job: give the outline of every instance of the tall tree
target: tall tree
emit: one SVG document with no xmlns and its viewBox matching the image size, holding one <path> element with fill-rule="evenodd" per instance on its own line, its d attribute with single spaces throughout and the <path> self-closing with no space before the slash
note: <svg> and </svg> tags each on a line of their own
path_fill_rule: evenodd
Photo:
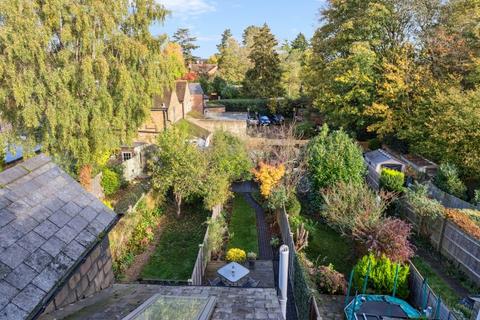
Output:
<svg viewBox="0 0 480 320">
<path fill-rule="evenodd" d="M 246 73 L 250 66 L 251 65 L 247 55 L 247 51 L 245 47 L 241 47 L 237 41 L 232 36 L 226 40 L 224 44 L 219 45 L 218 61 L 219 73 L 220 76 L 229 83 L 241 83 L 244 79 Z"/>
<path fill-rule="evenodd" d="M 221 39 L 221 41 L 219 45 L 217 45 L 217 48 L 220 53 L 227 45 L 228 40 L 233 37 L 233 36 L 230 29 L 226 29 L 222 34 Z"/>
<path fill-rule="evenodd" d="M 193 51 L 199 48 L 195 43 L 197 40 L 197 38 L 191 35 L 189 28 L 179 28 L 174 34 L 172 38 L 174 42 L 179 44 L 182 48 L 184 56 L 186 63 L 190 63 L 194 62 L 196 58 L 193 54 Z"/>
<path fill-rule="evenodd" d="M 291 46 L 292 49 L 302 51 L 300 52 L 305 52 L 307 49 L 309 45 L 308 41 L 303 33 L 299 33 L 296 38 L 292 41 Z"/>
<path fill-rule="evenodd" d="M 254 41 L 255 36 L 258 34 L 261 28 L 262 27 L 251 25 L 250 24 L 244 31 L 242 35 L 242 40 L 243 44 L 246 48 L 250 50 L 253 47 Z"/>
<path fill-rule="evenodd" d="M 249 57 L 253 64 L 252 68 L 247 71 L 244 83 L 244 88 L 246 95 L 253 97 L 266 98 L 278 97 L 283 95 L 283 90 L 281 84 L 281 79 L 282 75 L 279 56 L 276 50 L 278 43 L 267 24 L 265 24 L 254 37 L 254 42 Z"/>
<path fill-rule="evenodd" d="M 85 2 L 69 0 L 0 1 L 1 20 L 0 37 L 0 117 L 11 124 L 16 136 L 25 135 L 31 143 L 42 143 L 42 148 L 74 172 L 84 165 L 95 163 L 121 144 L 130 141 L 149 112 L 154 94 L 162 94 L 163 88 L 169 85 L 174 77 L 164 51 L 165 37 L 154 37 L 149 30 L 152 23 L 165 21 L 166 10 L 154 0 L 96 0 Z"/>
<path fill-rule="evenodd" d="M 298 98 L 301 94 L 303 90 L 302 75 L 302 66 L 303 62 L 304 54 L 300 49 L 294 49 L 287 43 L 286 45 L 282 46 L 282 48 L 280 56 L 282 73 L 282 87 L 285 92 L 287 97 L 294 98 Z"/>
</svg>

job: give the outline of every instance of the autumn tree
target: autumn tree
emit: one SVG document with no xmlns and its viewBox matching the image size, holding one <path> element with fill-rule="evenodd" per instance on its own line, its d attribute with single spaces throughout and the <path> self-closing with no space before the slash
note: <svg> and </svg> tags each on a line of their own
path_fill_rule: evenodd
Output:
<svg viewBox="0 0 480 320">
<path fill-rule="evenodd" d="M 258 168 L 259 169 L 252 170 L 256 180 L 260 183 L 260 192 L 266 199 L 271 195 L 274 188 L 279 184 L 285 173 L 285 166 L 282 164 L 275 165 L 266 163 L 264 162 L 260 162 Z"/>
<path fill-rule="evenodd" d="M 245 47 L 240 46 L 236 39 L 230 36 L 230 37 L 224 40 L 222 38 L 222 42 L 219 46 L 218 60 L 219 74 L 227 83 L 236 84 L 241 83 L 244 79 L 247 71 L 250 66 L 250 62 L 247 55 L 247 51 Z"/>
<path fill-rule="evenodd" d="M 249 58 L 254 65 L 247 71 L 243 85 L 246 95 L 257 98 L 268 98 L 283 96 L 283 90 L 281 84 L 281 76 L 282 76 L 279 56 L 276 50 L 278 43 L 267 24 L 265 24 L 254 37 L 252 49 L 249 55 Z"/>
<path fill-rule="evenodd" d="M 191 35 L 189 28 L 179 28 L 174 34 L 172 38 L 173 42 L 174 42 L 180 45 L 182 49 L 185 61 L 188 64 L 194 62 L 196 58 L 193 54 L 193 51 L 199 48 L 199 46 L 195 44 L 197 38 Z"/>
<path fill-rule="evenodd" d="M 35 1 L 0 1 L 1 22 L 0 37 L 0 117 L 12 125 L 14 136 L 27 136 L 26 144 L 33 146 L 40 142 L 42 148 L 71 171 L 76 171 L 84 165 L 93 164 L 119 146 L 130 141 L 148 115 L 154 94 L 162 94 L 163 89 L 171 84 L 176 74 L 168 60 L 164 47 L 166 40 L 164 36 L 153 36 L 148 29 L 153 23 L 165 21 L 166 10 L 153 0 L 98 0 L 83 2 L 69 0 Z"/>
</svg>

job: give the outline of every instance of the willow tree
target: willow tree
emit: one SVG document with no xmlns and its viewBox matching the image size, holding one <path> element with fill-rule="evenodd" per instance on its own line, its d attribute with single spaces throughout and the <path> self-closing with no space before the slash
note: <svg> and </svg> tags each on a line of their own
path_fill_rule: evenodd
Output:
<svg viewBox="0 0 480 320">
<path fill-rule="evenodd" d="M 74 172 L 83 166 L 97 163 L 120 144 L 129 142 L 134 136 L 139 125 L 146 119 L 154 94 L 161 94 L 164 87 L 171 83 L 175 75 L 172 59 L 168 59 L 164 49 L 166 41 L 164 36 L 155 37 L 148 31 L 152 23 L 164 21 L 167 11 L 153 0 L 95 0 L 84 2 L 69 0 L 30 0 L 16 1 L 0 0 L 0 118 L 11 123 L 16 136 L 22 135 L 42 145 L 44 149 Z"/>
</svg>

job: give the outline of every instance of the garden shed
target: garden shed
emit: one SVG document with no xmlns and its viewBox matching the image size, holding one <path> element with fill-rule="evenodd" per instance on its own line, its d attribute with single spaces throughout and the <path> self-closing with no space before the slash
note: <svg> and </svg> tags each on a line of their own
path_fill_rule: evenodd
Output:
<svg viewBox="0 0 480 320">
<path fill-rule="evenodd" d="M 406 167 L 404 163 L 396 159 L 390 154 L 384 150 L 380 149 L 377 150 L 365 153 L 364 156 L 365 161 L 368 167 L 369 171 L 373 171 L 380 174 L 383 168 L 387 168 L 396 170 L 404 173 Z"/>
</svg>

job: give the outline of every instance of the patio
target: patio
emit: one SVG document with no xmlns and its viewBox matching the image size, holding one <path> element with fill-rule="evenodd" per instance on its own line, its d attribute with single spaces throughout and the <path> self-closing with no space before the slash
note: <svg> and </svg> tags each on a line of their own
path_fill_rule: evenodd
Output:
<svg viewBox="0 0 480 320">
<path fill-rule="evenodd" d="M 250 272 L 247 276 L 259 282 L 257 287 L 262 288 L 274 288 L 275 286 L 273 264 L 271 260 L 256 260 L 254 268 L 250 268 L 247 263 L 246 265 Z M 203 280 L 203 285 L 208 285 L 208 280 L 213 280 L 219 276 L 216 271 L 228 263 L 224 261 L 211 261 L 207 266 L 205 273 L 205 276 Z"/>
</svg>

